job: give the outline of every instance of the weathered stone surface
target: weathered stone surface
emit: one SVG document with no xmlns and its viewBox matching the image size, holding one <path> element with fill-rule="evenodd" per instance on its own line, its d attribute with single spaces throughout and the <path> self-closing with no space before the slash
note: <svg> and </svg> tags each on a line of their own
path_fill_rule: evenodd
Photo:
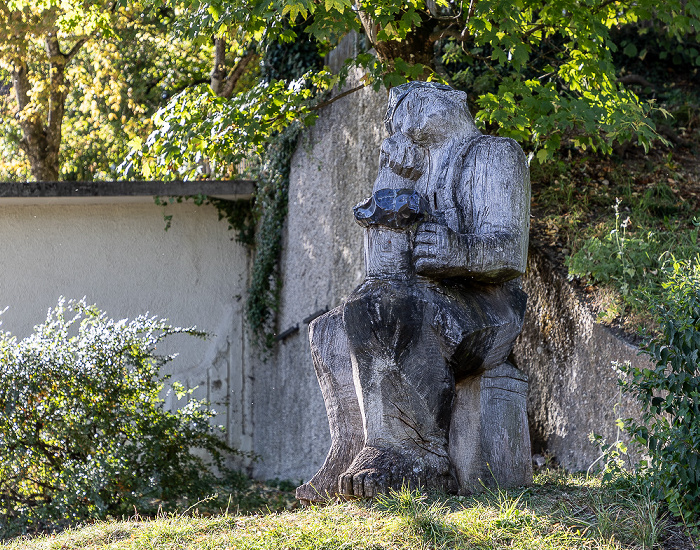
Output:
<svg viewBox="0 0 700 550">
<path fill-rule="evenodd" d="M 630 361 L 639 368 L 651 368 L 653 364 L 644 356 L 639 356 L 637 348 L 613 334 L 609 329 L 595 322 L 595 318 L 586 305 L 578 297 L 571 285 L 553 266 L 542 252 L 531 248 L 523 286 L 530 297 L 522 333 L 516 342 L 514 352 L 519 365 L 529 376 L 531 388 L 528 397 L 528 410 L 533 449 L 536 453 L 549 452 L 561 465 L 570 470 L 586 470 L 600 455 L 600 450 L 588 438 L 591 432 L 600 433 L 611 443 L 619 436 L 626 440 L 616 425 L 616 418 L 639 417 L 639 407 L 634 401 L 619 392 L 616 373 L 612 366 L 612 361 Z"/>
<path fill-rule="evenodd" d="M 345 399 L 356 400 L 362 421 L 362 447 L 344 472 L 338 475 L 336 493 L 348 497 L 369 497 L 405 485 L 449 491 L 473 490 L 485 470 L 480 462 L 491 461 L 489 471 L 501 487 L 531 480 L 529 437 L 525 409 L 526 377 L 505 362 L 523 322 L 525 296 L 515 278 L 523 272 L 529 224 L 529 176 L 524 156 L 515 142 L 480 135 L 466 107 L 466 95 L 445 86 L 416 82 L 392 89 L 385 123 L 391 136 L 382 143 L 379 172 L 372 197 L 355 209 L 356 220 L 365 227 L 365 280 L 343 303 L 341 326 L 336 310 L 321 317 L 317 323 L 342 329 L 347 340 L 348 358 L 337 357 L 338 345 L 312 340 L 312 348 L 329 416 L 333 441 L 328 461 L 310 483 L 300 486 L 296 495 L 304 502 L 334 495 L 332 478 L 347 461 L 347 449 L 337 445 L 340 392 L 327 390 L 326 373 L 319 365 L 351 366 L 355 396 L 344 390 Z M 480 448 L 479 454 L 449 453 L 449 439 L 456 379 L 475 378 L 479 385 L 478 399 L 461 399 L 457 416 L 477 416 L 474 445 Z M 354 435 L 361 430 L 357 425 L 350 430 Z M 425 213 L 430 219 L 416 224 Z"/>
</svg>

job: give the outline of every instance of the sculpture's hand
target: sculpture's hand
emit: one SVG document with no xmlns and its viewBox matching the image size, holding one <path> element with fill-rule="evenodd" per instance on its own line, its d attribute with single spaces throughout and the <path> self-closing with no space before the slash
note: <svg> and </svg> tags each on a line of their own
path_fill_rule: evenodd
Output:
<svg viewBox="0 0 700 550">
<path fill-rule="evenodd" d="M 419 227 L 414 241 L 413 258 L 417 273 L 426 276 L 452 276 L 454 270 L 463 269 L 466 262 L 466 252 L 459 235 L 445 225 L 431 222 L 424 222 Z"/>
<path fill-rule="evenodd" d="M 424 150 L 419 146 L 410 141 L 407 137 L 398 132 L 389 138 L 385 139 L 382 145 L 380 163 L 383 166 L 387 166 L 398 176 L 414 181 L 418 180 L 423 174 L 425 170 L 425 160 L 426 156 Z"/>
</svg>

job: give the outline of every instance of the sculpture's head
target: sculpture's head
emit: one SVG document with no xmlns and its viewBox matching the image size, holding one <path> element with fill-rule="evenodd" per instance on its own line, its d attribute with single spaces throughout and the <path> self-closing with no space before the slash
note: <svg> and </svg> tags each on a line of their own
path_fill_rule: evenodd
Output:
<svg viewBox="0 0 700 550">
<path fill-rule="evenodd" d="M 385 125 L 389 134 L 400 132 L 416 143 L 425 146 L 441 143 L 453 137 L 479 134 L 468 108 L 466 93 L 438 83 L 414 81 L 390 89 L 388 108 L 385 118 Z"/>
</svg>

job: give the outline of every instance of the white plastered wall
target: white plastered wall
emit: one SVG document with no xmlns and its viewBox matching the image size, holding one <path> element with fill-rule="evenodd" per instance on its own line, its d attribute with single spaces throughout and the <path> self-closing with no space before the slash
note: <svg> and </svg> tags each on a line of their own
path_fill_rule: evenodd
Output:
<svg viewBox="0 0 700 550">
<path fill-rule="evenodd" d="M 245 248 L 233 240 L 225 222 L 219 222 L 214 207 L 178 204 L 167 207 L 173 216 L 171 228 L 166 232 L 162 208 L 145 198 L 135 203 L 89 204 L 79 200 L 69 204 L 58 204 L 47 198 L 44 204 L 23 205 L 0 201 L 0 309 L 9 308 L 2 316 L 2 329 L 22 339 L 30 334 L 34 325 L 44 320 L 48 309 L 57 304 L 59 296 L 79 299 L 84 296 L 114 319 L 131 318 L 144 313 L 167 318 L 173 325 L 197 327 L 211 334 L 207 341 L 176 335 L 162 352 L 180 354 L 168 367 L 169 373 L 189 387 L 199 386 L 194 395 L 209 398 L 219 413 L 217 422 L 229 426 L 229 443 L 243 450 L 249 450 L 251 445 L 244 404 L 246 369 L 243 318 L 249 259 Z"/>
</svg>

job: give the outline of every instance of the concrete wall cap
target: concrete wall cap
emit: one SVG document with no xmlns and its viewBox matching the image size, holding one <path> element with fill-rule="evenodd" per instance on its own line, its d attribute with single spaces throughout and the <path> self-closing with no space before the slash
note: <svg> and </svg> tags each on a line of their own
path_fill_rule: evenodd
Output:
<svg viewBox="0 0 700 550">
<path fill-rule="evenodd" d="M 249 180 L 232 180 L 228 181 L 112 181 L 86 182 L 63 181 L 53 182 L 0 182 L 0 205 L 59 204 L 94 204 L 139 203 L 152 202 L 154 196 L 204 195 L 227 200 L 247 200 L 251 198 L 256 182 Z"/>
</svg>

